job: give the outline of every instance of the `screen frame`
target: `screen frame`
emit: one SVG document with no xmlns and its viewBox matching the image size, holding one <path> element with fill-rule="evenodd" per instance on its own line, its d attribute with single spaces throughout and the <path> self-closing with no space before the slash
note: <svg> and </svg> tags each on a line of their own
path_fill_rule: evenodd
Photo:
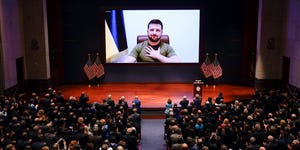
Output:
<svg viewBox="0 0 300 150">
<path fill-rule="evenodd" d="M 121 6 L 123 7 L 117 6 L 119 7 L 113 6 L 108 7 L 106 6 L 102 6 L 101 9 L 101 22 L 102 30 L 101 35 L 102 37 L 100 43 L 101 45 L 102 55 L 101 59 L 104 64 L 109 65 L 150 65 L 154 66 L 183 65 L 188 65 L 193 64 L 193 65 L 202 63 L 204 60 L 205 53 L 206 53 L 204 49 L 204 34 L 203 30 L 204 26 L 204 16 L 205 11 L 204 7 L 199 7 L 201 6 L 196 7 L 192 6 L 183 6 L 179 8 L 177 7 L 175 8 L 171 6 L 163 6 L 158 8 L 156 7 L 152 7 L 132 6 Z M 200 21 L 199 26 L 199 34 L 198 57 L 198 62 L 184 62 L 164 63 L 114 63 L 107 63 L 106 60 L 106 56 L 105 31 L 104 27 L 105 21 L 105 15 L 106 11 L 110 11 L 111 10 L 142 10 L 140 11 L 147 10 L 198 10 L 200 11 L 199 20 Z M 145 28 L 145 34 L 146 32 L 146 26 Z"/>
</svg>

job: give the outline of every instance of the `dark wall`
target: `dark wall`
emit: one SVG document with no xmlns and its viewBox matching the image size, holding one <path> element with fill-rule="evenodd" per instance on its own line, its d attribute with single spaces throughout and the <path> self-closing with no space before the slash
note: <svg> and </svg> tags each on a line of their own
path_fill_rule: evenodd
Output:
<svg viewBox="0 0 300 150">
<path fill-rule="evenodd" d="M 247 56 L 242 55 L 246 48 L 243 47 L 243 38 L 248 35 L 243 35 L 243 7 L 245 6 L 242 1 L 238 0 L 220 1 L 222 0 L 211 0 L 207 2 L 196 0 L 185 1 L 181 0 L 154 1 L 146 5 L 139 1 L 113 1 L 105 2 L 98 0 L 91 0 L 87 1 L 81 0 L 63 0 L 61 5 L 62 31 L 62 53 L 58 54 L 63 55 L 61 59 L 63 65 L 62 68 L 64 76 L 60 83 L 88 83 L 87 79 L 83 72 L 82 68 L 86 62 L 88 52 L 94 55 L 99 52 L 104 63 L 104 41 L 103 8 L 111 7 L 126 8 L 147 8 L 152 9 L 157 7 L 164 8 L 182 8 L 186 7 L 197 8 L 201 8 L 202 21 L 201 36 L 202 43 L 200 64 L 173 64 L 154 65 L 113 64 L 103 64 L 105 68 L 105 75 L 100 82 L 192 82 L 196 79 L 204 79 L 199 67 L 204 60 L 205 53 L 213 54 L 218 53 L 220 63 L 223 70 L 223 76 L 215 81 L 221 83 L 241 83 L 242 68 L 248 66 L 241 66 L 242 62 L 247 60 Z M 57 72 L 54 69 L 50 72 Z"/>
</svg>

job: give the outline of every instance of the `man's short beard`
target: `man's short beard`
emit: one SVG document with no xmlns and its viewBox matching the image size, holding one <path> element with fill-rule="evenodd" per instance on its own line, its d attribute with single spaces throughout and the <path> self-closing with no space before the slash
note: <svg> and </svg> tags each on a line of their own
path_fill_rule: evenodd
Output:
<svg viewBox="0 0 300 150">
<path fill-rule="evenodd" d="M 149 36 L 148 35 L 148 39 L 152 42 L 156 42 L 160 41 L 161 37 L 160 37 L 155 40 Z"/>
</svg>

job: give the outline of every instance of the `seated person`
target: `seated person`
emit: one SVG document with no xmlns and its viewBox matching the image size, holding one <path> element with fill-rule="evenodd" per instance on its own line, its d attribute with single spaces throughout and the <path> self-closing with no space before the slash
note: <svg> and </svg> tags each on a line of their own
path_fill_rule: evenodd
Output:
<svg viewBox="0 0 300 150">
<path fill-rule="evenodd" d="M 163 25 L 161 21 L 157 19 L 152 19 L 148 24 L 148 28 L 147 32 L 148 36 L 148 40 L 140 43 L 136 45 L 130 53 L 125 59 L 124 61 L 125 63 L 144 62 L 157 62 L 168 63 L 180 62 L 179 58 L 176 54 L 173 48 L 168 44 L 161 41 L 161 36 L 163 32 Z"/>
</svg>

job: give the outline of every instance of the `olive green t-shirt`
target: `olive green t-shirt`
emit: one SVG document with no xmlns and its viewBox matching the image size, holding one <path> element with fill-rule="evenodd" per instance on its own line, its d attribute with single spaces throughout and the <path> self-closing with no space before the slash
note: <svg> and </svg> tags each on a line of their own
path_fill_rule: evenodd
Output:
<svg viewBox="0 0 300 150">
<path fill-rule="evenodd" d="M 130 53 L 129 56 L 135 57 L 138 63 L 139 62 L 160 62 L 157 60 L 152 58 L 145 55 L 146 54 L 145 49 L 148 45 L 148 41 L 143 41 L 145 42 L 138 43 L 133 49 Z M 176 55 L 175 51 L 174 50 L 169 44 L 162 42 L 160 42 L 160 54 L 164 56 L 169 57 Z"/>
</svg>

